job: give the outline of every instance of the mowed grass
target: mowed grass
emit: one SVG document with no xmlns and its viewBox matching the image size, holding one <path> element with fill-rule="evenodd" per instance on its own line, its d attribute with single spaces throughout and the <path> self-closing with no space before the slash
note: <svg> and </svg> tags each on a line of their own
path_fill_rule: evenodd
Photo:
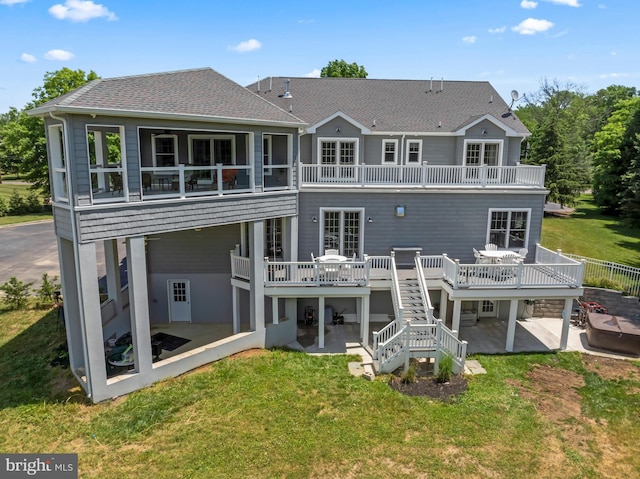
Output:
<svg viewBox="0 0 640 479">
<path fill-rule="evenodd" d="M 3 198 L 8 205 L 11 196 L 15 190 L 21 196 L 26 200 L 27 196 L 31 193 L 30 185 L 21 182 L 15 183 L 7 180 L 3 177 L 3 182 L 0 186 L 0 198 Z M 5 225 L 15 224 L 41 220 L 52 219 L 52 214 L 50 211 L 35 214 L 19 215 L 0 216 L 0 226 Z"/>
<path fill-rule="evenodd" d="M 593 202 L 591 195 L 582 195 L 578 201 L 573 215 L 566 217 L 547 217 L 543 219 L 542 238 L 542 245 L 553 250 L 560 249 L 564 252 L 576 254 L 596 259 L 615 262 L 635 267 L 640 267 L 640 225 L 634 225 L 626 224 L 619 219 L 601 214 Z"/>
<path fill-rule="evenodd" d="M 81 478 L 346 478 L 536 478 L 545 477 L 574 478 L 639 477 L 640 457 L 636 450 L 640 435 L 639 374 L 624 380 L 606 380 L 586 371 L 579 354 L 477 356 L 489 374 L 469 377 L 469 390 L 454 402 L 446 404 L 420 397 L 406 397 L 389 388 L 384 377 L 370 382 L 348 373 L 349 355 L 315 356 L 282 350 L 264 351 L 228 358 L 122 398 L 95 405 L 88 404 L 67 370 L 48 366 L 63 338 L 55 312 L 28 311 L 16 313 L 0 312 L 0 428 L 0 450 L 6 453 L 78 453 Z M 585 377 L 585 386 L 576 390 L 586 420 L 571 418 L 556 422 L 539 413 L 537 402 L 521 392 L 530 382 L 527 375 L 537 365 L 553 366 L 553 370 L 568 370 Z M 602 456 L 620 459 L 612 466 L 602 467 Z"/>
</svg>

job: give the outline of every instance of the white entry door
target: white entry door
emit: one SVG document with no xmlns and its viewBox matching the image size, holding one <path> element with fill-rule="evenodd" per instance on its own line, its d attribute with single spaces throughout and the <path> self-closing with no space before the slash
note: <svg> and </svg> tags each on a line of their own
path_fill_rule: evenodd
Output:
<svg viewBox="0 0 640 479">
<path fill-rule="evenodd" d="M 478 317 L 497 317 L 498 313 L 498 307 L 497 303 L 493 301 L 484 300 L 479 302 L 478 307 Z"/>
<path fill-rule="evenodd" d="M 168 280 L 169 318 L 171 322 L 191 322 L 190 293 L 190 284 L 188 280 Z"/>
</svg>

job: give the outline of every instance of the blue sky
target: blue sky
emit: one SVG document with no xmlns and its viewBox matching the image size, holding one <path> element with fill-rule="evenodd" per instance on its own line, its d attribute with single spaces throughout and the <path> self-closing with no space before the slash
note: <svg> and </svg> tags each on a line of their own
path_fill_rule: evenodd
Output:
<svg viewBox="0 0 640 479">
<path fill-rule="evenodd" d="M 489 80 L 506 100 L 514 89 L 522 93 L 536 92 L 543 78 L 576 84 L 590 93 L 614 83 L 640 88 L 640 44 L 638 32 L 640 2 L 634 0 L 415 0 L 395 1 L 371 0 L 303 2 L 152 0 L 0 0 L 0 112 L 6 112 L 10 106 L 21 108 L 31 100 L 31 91 L 42 84 L 44 73 L 64 68 L 93 70 L 103 78 L 210 66 L 243 86 L 269 76 L 318 76 L 321 68 L 336 58 L 363 65 L 371 78 L 470 80 Z"/>
</svg>

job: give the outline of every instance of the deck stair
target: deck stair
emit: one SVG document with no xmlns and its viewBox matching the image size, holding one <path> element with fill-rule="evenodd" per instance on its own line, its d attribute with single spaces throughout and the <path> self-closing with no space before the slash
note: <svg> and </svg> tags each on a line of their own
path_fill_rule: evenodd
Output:
<svg viewBox="0 0 640 479">
<path fill-rule="evenodd" d="M 416 276 L 399 279 L 395 267 L 395 263 L 392 257 L 393 279 L 392 295 L 396 316 L 394 320 L 378 332 L 374 332 L 373 351 L 374 367 L 378 372 L 389 373 L 402 366 L 408 367 L 410 358 L 435 358 L 434 369 L 437 373 L 439 358 L 443 353 L 450 354 L 454 360 L 454 368 L 458 371 L 464 370 L 466 351 L 466 342 L 458 340 L 455 332 L 450 330 L 441 319 L 435 319 L 428 296 L 428 292 L 419 259 L 416 259 Z"/>
</svg>

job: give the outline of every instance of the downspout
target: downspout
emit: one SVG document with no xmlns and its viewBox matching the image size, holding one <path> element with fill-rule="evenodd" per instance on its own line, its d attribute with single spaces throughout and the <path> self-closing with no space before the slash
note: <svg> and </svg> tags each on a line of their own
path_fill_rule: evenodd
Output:
<svg viewBox="0 0 640 479">
<path fill-rule="evenodd" d="M 79 252 L 77 244 L 77 228 L 74 207 L 72 201 L 71 175 L 68 170 L 66 175 L 67 191 L 69 195 L 69 203 L 71 216 L 70 223 L 72 232 L 74 252 L 74 264 L 76 279 L 80 279 L 80 269 L 78 263 Z M 88 399 L 92 397 L 92 390 L 90 368 L 89 360 L 87 354 L 87 340 L 84 313 L 84 307 L 79 308 L 81 333 L 83 341 L 83 355 L 86 374 L 87 394 Z M 68 169 L 70 162 L 69 140 L 68 136 L 69 132 L 66 118 L 56 116 L 51 112 L 49 112 L 50 117 L 55 120 L 62 122 L 63 126 L 64 143 L 65 165 Z M 80 305 L 84 305 L 82 290 L 80 286 L 80 282 L 76 280 L 77 293 Z M 72 373 L 82 384 L 82 380 L 77 374 L 73 367 Z"/>
</svg>

